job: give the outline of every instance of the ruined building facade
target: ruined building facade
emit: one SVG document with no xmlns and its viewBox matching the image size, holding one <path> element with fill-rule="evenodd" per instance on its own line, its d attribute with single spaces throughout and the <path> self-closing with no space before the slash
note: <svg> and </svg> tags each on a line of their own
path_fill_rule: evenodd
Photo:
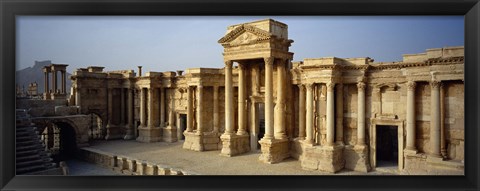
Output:
<svg viewBox="0 0 480 191">
<path fill-rule="evenodd" d="M 464 146 L 464 47 L 428 49 L 425 53 L 404 55 L 402 62 L 375 62 L 370 58 L 343 58 L 331 57 L 308 59 L 298 62 L 292 62 L 294 53 L 288 51 L 293 40 L 288 39 L 287 24 L 268 19 L 228 27 L 225 36 L 218 41 L 224 48 L 224 68 L 193 68 L 175 72 L 147 72 L 143 75 L 132 70 L 118 71 L 103 71 L 103 67 L 79 68 L 71 78 L 73 83 L 70 104 L 78 106 L 82 114 L 94 113 L 99 119 L 97 128 L 101 139 L 135 139 L 141 142 L 170 142 L 183 141 L 183 148 L 195 151 L 219 150 L 222 156 L 233 157 L 242 153 L 260 151 L 259 160 L 265 163 L 278 163 L 292 156 L 300 161 L 299 165 L 306 169 L 334 172 L 345 169 L 367 172 L 379 167 L 382 161 L 394 162 L 401 172 L 417 174 L 441 174 L 448 170 L 463 172 Z"/>
</svg>

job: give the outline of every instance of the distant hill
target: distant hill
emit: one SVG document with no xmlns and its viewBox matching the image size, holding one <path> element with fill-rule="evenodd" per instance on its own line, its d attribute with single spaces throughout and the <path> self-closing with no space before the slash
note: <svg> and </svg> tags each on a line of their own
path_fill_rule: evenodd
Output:
<svg viewBox="0 0 480 191">
<path fill-rule="evenodd" d="M 36 82 L 38 85 L 38 93 L 44 93 L 44 76 L 43 67 L 51 64 L 53 63 L 49 60 L 45 61 L 35 61 L 35 63 L 33 67 L 29 67 L 21 70 L 16 71 L 16 84 L 18 84 L 20 88 L 25 87 L 25 90 L 27 90 L 30 83 Z M 71 74 L 67 72 L 66 75 L 66 90 L 68 94 L 70 91 L 71 83 L 72 85 L 70 78 Z M 62 88 L 61 87 L 61 78 L 60 71 L 57 75 L 58 81 L 57 80 L 58 89 Z M 52 77 L 51 73 L 49 78 L 50 82 L 50 88 L 52 88 L 52 84 L 51 81 Z"/>
</svg>

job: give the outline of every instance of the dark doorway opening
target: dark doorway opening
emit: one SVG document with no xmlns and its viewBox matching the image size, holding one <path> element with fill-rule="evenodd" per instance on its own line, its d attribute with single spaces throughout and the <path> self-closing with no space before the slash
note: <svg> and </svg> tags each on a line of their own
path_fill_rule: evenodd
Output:
<svg viewBox="0 0 480 191">
<path fill-rule="evenodd" d="M 184 140 L 185 138 L 184 134 L 182 133 L 185 131 L 186 127 L 187 119 L 187 115 L 185 114 L 180 114 L 180 123 L 178 128 L 180 128 L 177 130 L 181 132 L 177 134 L 179 135 L 178 139 L 180 140 Z"/>
<path fill-rule="evenodd" d="M 56 162 L 65 161 L 74 158 L 77 152 L 76 135 L 75 131 L 73 127 L 66 123 L 56 123 L 56 125 L 59 129 L 59 149 L 57 154 L 51 156 L 53 157 L 55 163 Z"/>
<path fill-rule="evenodd" d="M 256 140 L 260 140 L 264 137 L 265 133 L 265 110 L 264 103 L 258 103 L 258 115 L 257 117 L 259 118 L 258 123 L 259 123 L 258 126 L 259 131 L 258 134 L 258 139 Z M 261 149 L 261 145 L 257 142 L 257 149 Z"/>
<path fill-rule="evenodd" d="M 379 125 L 381 126 L 376 126 L 376 155 L 377 167 L 398 166 L 398 132 L 396 126 L 383 126 Z"/>
</svg>

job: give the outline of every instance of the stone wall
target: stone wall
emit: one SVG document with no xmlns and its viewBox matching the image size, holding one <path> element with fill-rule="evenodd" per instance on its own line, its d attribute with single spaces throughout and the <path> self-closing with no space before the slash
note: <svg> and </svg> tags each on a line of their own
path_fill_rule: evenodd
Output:
<svg viewBox="0 0 480 191">
<path fill-rule="evenodd" d="M 60 99 L 54 100 L 43 100 L 21 99 L 17 99 L 16 102 L 16 108 L 19 109 L 26 109 L 31 116 L 34 117 L 52 116 L 56 116 L 55 109 L 56 106 L 66 106 L 68 101 Z"/>
</svg>

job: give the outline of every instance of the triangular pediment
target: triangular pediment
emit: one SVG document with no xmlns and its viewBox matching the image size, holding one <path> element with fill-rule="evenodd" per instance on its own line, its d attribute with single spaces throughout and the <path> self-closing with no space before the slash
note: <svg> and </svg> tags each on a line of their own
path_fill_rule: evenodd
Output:
<svg viewBox="0 0 480 191">
<path fill-rule="evenodd" d="M 218 41 L 219 42 L 217 43 L 234 45 L 247 44 L 258 41 L 262 40 L 266 40 L 271 38 L 275 36 L 274 35 L 266 31 L 253 26 L 247 25 L 241 25 L 236 28 L 228 33 Z"/>
</svg>

